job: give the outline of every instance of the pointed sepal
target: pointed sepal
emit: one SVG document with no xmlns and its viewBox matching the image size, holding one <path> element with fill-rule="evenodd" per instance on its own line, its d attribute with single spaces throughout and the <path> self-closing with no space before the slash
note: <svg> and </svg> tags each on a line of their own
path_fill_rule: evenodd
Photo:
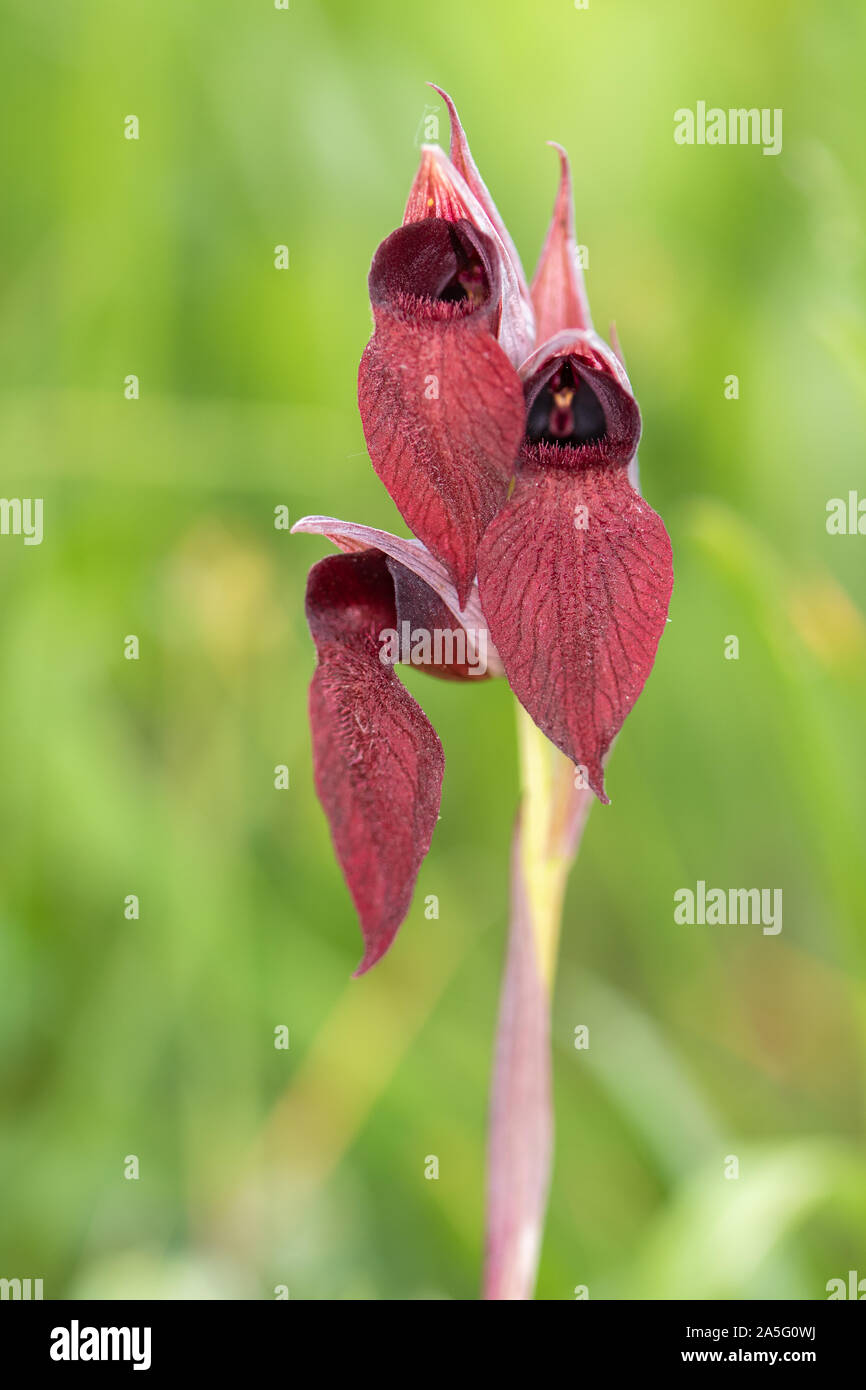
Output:
<svg viewBox="0 0 866 1390">
<path fill-rule="evenodd" d="M 309 704 L 316 789 L 330 825 L 334 847 L 359 916 L 365 951 L 356 973 L 361 975 L 385 955 L 409 909 L 420 865 L 428 850 L 438 816 L 444 761 L 441 743 L 425 715 L 382 657 L 381 633 L 397 623 L 393 582 L 385 557 L 376 551 L 330 556 L 313 567 L 308 580 L 306 611 L 319 662 L 311 683 Z"/>
<path fill-rule="evenodd" d="M 501 313 L 497 331 L 500 343 L 514 366 L 518 366 L 532 349 L 536 337 L 532 302 L 519 255 L 491 196 L 472 158 L 461 123 L 450 97 L 437 87 L 448 107 L 451 121 L 451 158 L 437 145 L 423 145 L 419 165 L 404 212 L 404 225 L 432 217 L 454 222 L 465 219 L 492 241 L 500 265 Z"/>
<path fill-rule="evenodd" d="M 541 345 L 563 330 L 592 330 L 592 323 L 575 234 L 572 184 L 568 158 L 564 149 L 554 142 L 549 142 L 558 152 L 561 164 L 560 181 L 551 222 L 532 283 L 531 292 L 536 321 L 536 340 Z"/>
</svg>

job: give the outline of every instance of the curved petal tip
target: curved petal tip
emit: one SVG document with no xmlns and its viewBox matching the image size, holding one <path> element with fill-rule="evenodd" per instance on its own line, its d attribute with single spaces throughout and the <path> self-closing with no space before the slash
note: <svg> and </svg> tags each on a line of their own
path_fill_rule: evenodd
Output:
<svg viewBox="0 0 866 1390">
<path fill-rule="evenodd" d="M 549 145 L 558 152 L 560 160 L 560 181 L 550 225 L 532 284 L 531 293 L 536 318 L 537 342 L 542 343 L 564 329 L 592 330 L 592 323 L 575 236 L 572 186 L 569 162 L 565 148 L 551 140 Z"/>
</svg>

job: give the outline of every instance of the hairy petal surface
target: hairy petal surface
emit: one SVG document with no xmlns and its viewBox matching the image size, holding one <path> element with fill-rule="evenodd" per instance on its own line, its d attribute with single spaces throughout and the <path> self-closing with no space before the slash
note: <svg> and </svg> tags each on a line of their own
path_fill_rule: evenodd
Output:
<svg viewBox="0 0 866 1390">
<path fill-rule="evenodd" d="M 512 497 L 485 534 L 478 556 L 479 588 L 482 605 L 513 690 L 542 731 L 582 769 L 585 781 L 604 802 L 603 760 L 648 676 L 666 618 L 672 583 L 671 546 L 662 522 L 632 486 L 627 473 L 640 436 L 640 414 L 621 363 L 591 330 L 563 330 L 538 349 L 522 368 L 527 409 L 527 432 Z"/>
<path fill-rule="evenodd" d="M 328 819 L 335 850 L 359 916 L 365 952 L 355 974 L 361 975 L 386 954 L 409 908 L 420 865 L 429 848 L 439 809 L 444 762 L 440 741 L 425 715 L 397 678 L 392 667 L 380 660 L 380 633 L 397 622 L 393 582 L 385 557 L 375 551 L 331 556 L 314 565 L 308 580 L 306 612 L 318 655 L 318 665 L 311 684 L 309 704 L 316 789 Z"/>
<path fill-rule="evenodd" d="M 555 467 L 556 449 L 542 444 L 525 457 L 512 498 L 485 534 L 478 560 L 481 601 L 513 691 L 543 732 L 584 772 L 587 784 L 606 803 L 602 761 L 649 675 L 666 618 L 672 583 L 671 545 L 661 519 L 631 487 L 625 467 L 598 460 L 569 469 Z"/>
<path fill-rule="evenodd" d="M 398 229 L 379 247 L 369 277 L 376 330 L 362 357 L 359 372 L 359 403 L 366 441 L 374 467 L 413 532 L 446 569 L 456 589 L 460 606 L 465 605 L 475 576 L 477 548 L 482 533 L 505 500 L 523 432 L 525 413 L 520 380 L 494 336 L 499 310 L 500 265 L 491 241 L 466 223 L 429 219 Z"/>
</svg>

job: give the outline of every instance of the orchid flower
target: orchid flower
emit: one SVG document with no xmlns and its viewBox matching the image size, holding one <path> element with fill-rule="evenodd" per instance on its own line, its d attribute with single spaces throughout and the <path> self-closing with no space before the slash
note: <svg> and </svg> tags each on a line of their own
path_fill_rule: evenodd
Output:
<svg viewBox="0 0 866 1390">
<path fill-rule="evenodd" d="M 489 649 L 475 584 L 462 608 L 447 572 L 417 540 L 406 540 L 379 530 L 314 515 L 297 522 L 292 530 L 323 533 L 343 552 L 316 563 L 308 578 L 306 610 L 319 661 L 309 693 L 316 787 L 329 821 L 336 851 L 358 913 L 366 949 L 355 974 L 363 974 L 385 954 L 409 908 L 416 879 L 438 818 L 444 763 L 441 742 L 421 709 L 396 676 L 382 636 L 410 631 L 409 664 L 421 664 L 434 675 L 467 680 L 504 671 L 497 655 Z M 452 640 L 443 660 L 412 660 L 411 634 L 446 633 Z M 484 672 L 478 659 L 480 644 L 485 650 Z"/>
<path fill-rule="evenodd" d="M 360 975 L 386 953 L 409 909 L 417 875 L 437 822 L 444 765 L 442 746 L 427 717 L 396 676 L 382 634 L 445 632 L 461 641 L 417 659 L 403 646 L 396 658 L 440 676 L 471 681 L 479 646 L 486 650 L 486 675 L 502 675 L 539 729 L 577 767 L 577 780 L 605 803 L 604 757 L 649 675 L 666 618 L 672 583 L 671 549 L 664 525 L 632 484 L 641 417 L 621 360 L 593 331 L 574 236 L 570 171 L 564 150 L 552 221 L 530 291 L 513 243 L 477 170 L 454 105 L 442 91 L 451 119 L 451 152 L 425 145 L 401 225 L 381 243 L 368 276 L 375 331 L 361 358 L 358 396 L 364 432 L 372 463 L 414 536 L 409 539 L 326 517 L 306 517 L 292 529 L 323 534 L 342 551 L 312 567 L 305 606 L 319 661 L 309 693 L 315 779 L 336 851 L 358 913 L 365 946 Z"/>
<path fill-rule="evenodd" d="M 512 907 L 491 1094 L 483 1297 L 518 1300 L 532 1297 L 550 1178 L 553 1128 L 550 1007 L 563 895 L 593 795 L 605 803 L 604 766 L 609 749 L 649 675 L 664 626 L 672 585 L 671 548 L 663 523 L 637 491 L 636 453 L 642 421 L 622 360 L 593 330 L 574 234 L 570 172 L 565 150 L 551 224 L 530 289 L 513 243 L 478 171 L 451 99 L 438 87 L 451 119 L 451 153 L 424 146 L 402 223 L 375 252 L 368 281 L 375 328 L 359 368 L 359 405 L 370 458 L 411 532 L 408 538 L 323 516 L 306 517 L 292 529 L 325 535 L 341 552 L 314 565 L 307 584 L 307 615 L 319 658 L 309 694 L 315 782 L 365 939 L 360 975 L 388 951 L 408 908 L 438 817 L 445 758 L 436 732 L 394 671 L 400 661 L 453 680 L 503 675 L 517 698 L 522 793 L 511 860 Z"/>
</svg>

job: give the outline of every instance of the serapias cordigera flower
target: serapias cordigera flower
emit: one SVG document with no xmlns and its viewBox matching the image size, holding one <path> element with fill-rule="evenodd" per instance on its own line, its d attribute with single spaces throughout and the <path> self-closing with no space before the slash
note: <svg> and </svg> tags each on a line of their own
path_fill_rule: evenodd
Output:
<svg viewBox="0 0 866 1390">
<path fill-rule="evenodd" d="M 673 578 L 670 542 L 662 522 L 634 486 L 634 464 L 641 427 L 640 413 L 622 361 L 592 327 L 574 233 L 570 170 L 564 150 L 553 217 L 530 291 L 512 241 L 475 165 L 453 103 L 443 91 L 451 119 L 451 149 L 424 146 L 402 223 L 376 250 L 368 280 L 375 330 L 360 362 L 358 399 L 371 463 L 414 535 L 408 539 L 326 517 L 306 517 L 292 529 L 324 534 L 343 552 L 316 563 L 309 576 L 306 609 L 319 660 L 309 693 L 315 782 L 360 921 L 365 947 L 359 975 L 385 954 L 405 916 L 438 816 L 445 756 L 436 733 L 383 654 L 383 631 L 446 629 L 466 638 L 457 651 L 423 665 L 431 673 L 464 680 L 473 677 L 469 655 L 480 633 L 488 645 L 487 674 L 502 674 L 542 732 L 574 763 L 603 803 L 605 756 L 650 673 L 666 619 Z"/>
</svg>

